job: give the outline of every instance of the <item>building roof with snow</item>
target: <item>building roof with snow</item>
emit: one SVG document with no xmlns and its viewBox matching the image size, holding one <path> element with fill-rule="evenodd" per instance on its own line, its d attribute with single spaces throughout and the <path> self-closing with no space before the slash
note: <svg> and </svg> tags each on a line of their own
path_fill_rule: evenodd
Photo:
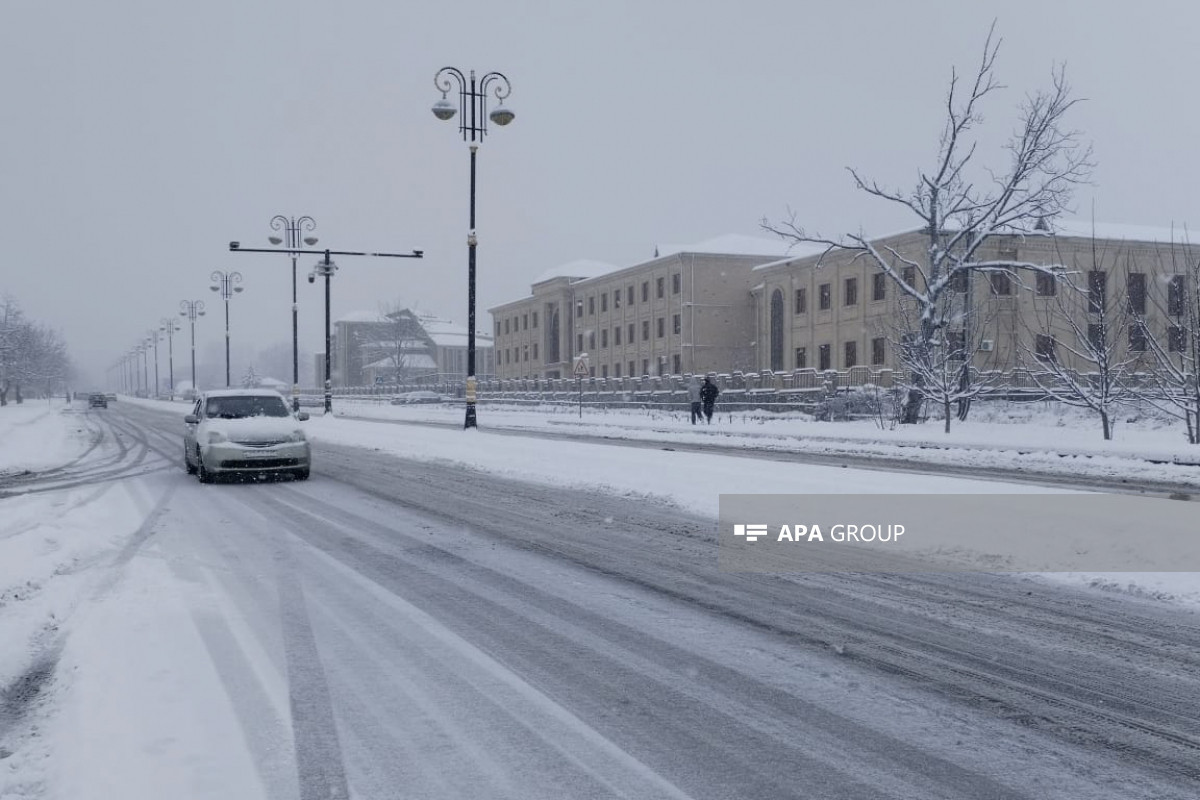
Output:
<svg viewBox="0 0 1200 800">
<path fill-rule="evenodd" d="M 576 280 L 592 278 L 618 270 L 617 266 L 603 262 L 592 260 L 582 259 L 569 262 L 549 269 L 543 272 L 532 281 L 534 285 L 562 277 L 566 277 L 572 280 Z"/>
<path fill-rule="evenodd" d="M 659 245 L 656 249 L 657 257 L 664 257 L 681 253 L 695 253 L 727 255 L 785 256 L 789 254 L 791 245 L 784 240 L 748 236 L 737 234 L 727 234 L 689 245 Z"/>
</svg>

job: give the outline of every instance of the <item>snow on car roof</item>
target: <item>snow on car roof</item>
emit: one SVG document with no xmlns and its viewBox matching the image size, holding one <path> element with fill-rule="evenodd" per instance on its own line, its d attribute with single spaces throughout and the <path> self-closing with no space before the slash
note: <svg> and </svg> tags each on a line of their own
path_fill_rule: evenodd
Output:
<svg viewBox="0 0 1200 800">
<path fill-rule="evenodd" d="M 202 393 L 204 397 L 255 396 L 261 396 L 282 397 L 281 393 L 275 389 L 263 388 L 254 389 L 240 388 L 228 388 L 224 389 L 207 390 Z"/>
</svg>

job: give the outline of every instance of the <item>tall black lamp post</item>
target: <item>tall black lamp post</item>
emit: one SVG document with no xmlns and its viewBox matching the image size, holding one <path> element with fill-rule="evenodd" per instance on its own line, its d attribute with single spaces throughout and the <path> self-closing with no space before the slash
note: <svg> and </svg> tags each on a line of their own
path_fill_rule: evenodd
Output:
<svg viewBox="0 0 1200 800">
<path fill-rule="evenodd" d="M 437 119 L 448 120 L 460 113 L 459 130 L 470 148 L 470 192 L 468 244 L 468 336 L 465 429 L 477 427 L 476 406 L 476 252 L 477 240 L 475 212 L 477 150 L 487 132 L 487 118 L 501 127 L 509 124 L 516 115 L 502 103 L 511 93 L 510 81 L 500 72 L 490 72 L 477 79 L 473 70 L 467 75 L 455 67 L 444 67 L 435 74 L 435 86 L 442 94 L 442 99 L 434 104 L 432 110 Z M 497 105 L 489 114 L 487 110 L 487 96 L 490 90 L 495 95 Z M 445 97 L 457 84 L 459 100 L 457 106 Z"/>
<path fill-rule="evenodd" d="M 292 321 L 293 343 L 293 380 L 292 393 L 293 411 L 299 411 L 299 367 L 298 322 L 297 267 L 297 258 L 302 244 L 312 246 L 317 244 L 318 238 L 314 236 L 302 236 L 305 231 L 312 232 L 317 225 L 310 216 L 292 217 L 277 215 L 270 220 L 270 226 L 273 230 L 281 232 L 282 236 L 268 236 L 269 241 L 275 245 L 285 245 L 286 251 L 291 256 L 292 270 Z"/>
<path fill-rule="evenodd" d="M 186 317 L 190 321 L 191 331 L 191 387 L 194 392 L 199 390 L 196 381 L 195 358 L 195 325 L 197 317 L 204 316 L 204 302 L 200 300 L 183 300 L 180 304 L 180 316 Z"/>
<path fill-rule="evenodd" d="M 224 272 L 217 270 L 210 275 L 210 279 L 214 282 L 210 287 L 211 291 L 218 292 L 224 301 L 225 309 L 225 350 L 226 384 L 227 388 L 231 386 L 230 357 L 230 340 L 229 303 L 233 294 L 242 292 L 244 288 L 239 285 L 242 281 L 242 276 L 237 272 Z"/>
<path fill-rule="evenodd" d="M 175 386 L 173 370 L 173 334 L 180 330 L 175 319 L 170 317 L 165 317 L 160 320 L 160 331 L 164 331 L 168 340 L 169 368 L 169 389 L 170 399 L 174 401 L 174 392 Z"/>
</svg>

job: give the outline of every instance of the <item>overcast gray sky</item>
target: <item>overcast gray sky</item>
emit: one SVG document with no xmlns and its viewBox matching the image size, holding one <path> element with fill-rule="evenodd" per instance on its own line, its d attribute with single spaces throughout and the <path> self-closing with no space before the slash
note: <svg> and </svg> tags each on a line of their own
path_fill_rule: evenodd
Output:
<svg viewBox="0 0 1200 800">
<path fill-rule="evenodd" d="M 229 254 L 227 241 L 265 247 L 272 215 L 312 215 L 323 244 L 341 249 L 424 249 L 425 261 L 344 259 L 334 283 L 334 315 L 402 299 L 465 324 L 468 155 L 455 127 L 432 117 L 433 73 L 444 65 L 505 72 L 512 81 L 513 125 L 492 131 L 479 155 L 479 325 L 489 326 L 488 306 L 527 294 L 530 278 L 550 267 L 582 257 L 626 266 L 651 257 L 655 244 L 695 242 L 726 233 L 759 234 L 758 221 L 794 209 L 805 226 L 831 234 L 860 228 L 883 233 L 909 226 L 908 218 L 853 191 L 845 166 L 905 187 L 935 151 L 949 69 L 972 70 L 993 16 L 1004 41 L 996 71 L 1009 89 L 989 99 L 984 158 L 1002 167 L 996 145 L 1010 129 L 1022 94 L 1045 85 L 1054 62 L 1064 61 L 1077 94 L 1088 99 L 1071 118 L 1096 147 L 1095 185 L 1077 194 L 1079 214 L 1110 222 L 1165 226 L 1188 221 L 1197 184 L 1192 97 L 1199 7 L 1189 2 L 859 2 L 607 0 L 603 2 L 208 0 L 204 2 L 5 0 L 0 25 L 0 142 L 0 290 L 13 293 L 31 315 L 62 330 L 77 362 L 95 378 L 183 298 L 204 298 L 211 312 L 198 331 L 198 351 L 222 338 L 219 301 L 207 288 L 212 270 L 240 270 L 247 290 L 233 304 L 234 341 L 290 342 L 290 264 L 284 257 Z M 304 281 L 302 266 L 301 333 L 305 350 L 320 350 L 321 295 Z"/>
</svg>

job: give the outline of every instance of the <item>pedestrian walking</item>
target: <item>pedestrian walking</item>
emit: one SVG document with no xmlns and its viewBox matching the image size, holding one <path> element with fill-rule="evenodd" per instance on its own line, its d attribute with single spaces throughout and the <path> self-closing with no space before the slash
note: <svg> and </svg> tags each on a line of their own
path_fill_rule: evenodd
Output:
<svg viewBox="0 0 1200 800">
<path fill-rule="evenodd" d="M 688 397 L 691 408 L 691 423 L 695 425 L 702 414 L 702 407 L 701 386 L 698 376 L 692 376 L 687 387 Z"/>
<path fill-rule="evenodd" d="M 703 384 L 700 388 L 700 394 L 704 415 L 708 424 L 711 424 L 712 417 L 716 400 L 720 393 L 719 389 L 712 381 L 711 377 L 705 377 Z"/>
</svg>

